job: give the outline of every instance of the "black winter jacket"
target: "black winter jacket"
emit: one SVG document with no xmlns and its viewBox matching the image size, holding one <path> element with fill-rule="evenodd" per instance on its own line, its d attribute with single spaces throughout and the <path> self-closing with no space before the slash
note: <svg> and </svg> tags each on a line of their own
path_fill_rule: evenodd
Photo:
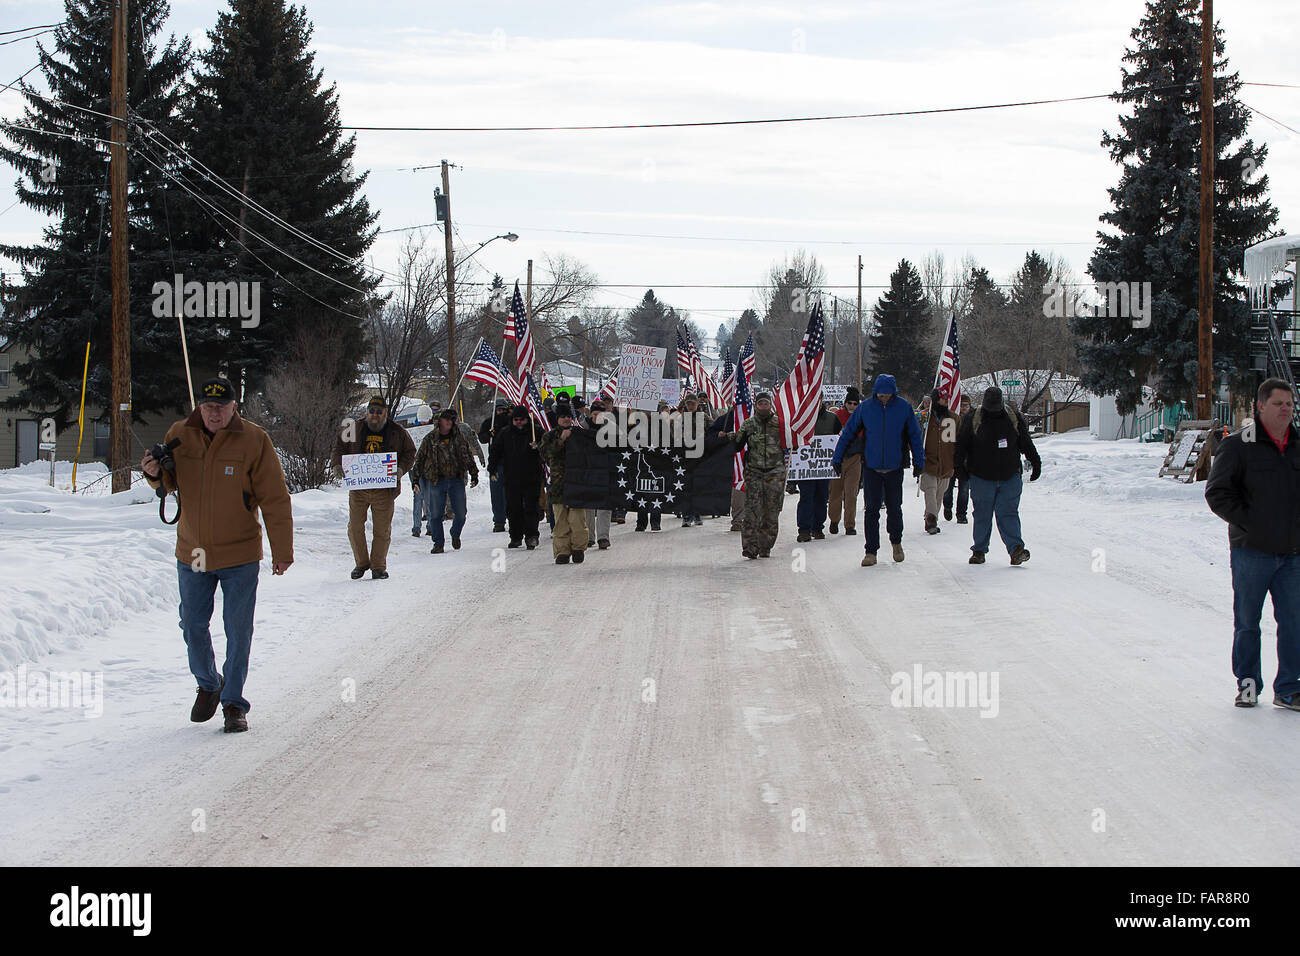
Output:
<svg viewBox="0 0 1300 956">
<path fill-rule="evenodd" d="M 1285 453 L 1280 452 L 1261 424 L 1256 426 L 1255 441 L 1244 441 L 1241 432 L 1230 435 L 1221 442 L 1214 458 L 1205 493 L 1207 502 L 1214 513 L 1229 523 L 1229 547 L 1244 547 L 1276 554 L 1300 553 L 1300 433 L 1291 425 Z"/>
<path fill-rule="evenodd" d="M 507 409 L 496 413 L 483 421 L 478 433 L 479 441 L 485 445 L 490 445 L 495 433 L 498 433 L 511 425 L 511 411 Z"/>
<path fill-rule="evenodd" d="M 533 434 L 529 426 L 519 430 L 512 424 L 496 433 L 489 448 L 487 468 L 489 474 L 495 473 L 498 467 L 504 467 L 506 483 L 512 485 L 536 486 L 539 490 L 543 479 L 543 471 L 539 453 L 533 446 Z"/>
<path fill-rule="evenodd" d="M 1027 421 L 1016 413 L 1019 420 L 1018 428 L 1011 420 L 1005 408 L 999 412 L 980 409 L 981 422 L 978 434 L 974 431 L 973 422 L 976 412 L 972 411 L 963 416 L 958 432 L 954 460 L 954 470 L 959 475 L 968 475 L 991 481 L 1004 481 L 1021 472 L 1021 454 L 1025 456 L 1037 470 L 1041 468 L 1041 459 L 1029 435 Z"/>
</svg>

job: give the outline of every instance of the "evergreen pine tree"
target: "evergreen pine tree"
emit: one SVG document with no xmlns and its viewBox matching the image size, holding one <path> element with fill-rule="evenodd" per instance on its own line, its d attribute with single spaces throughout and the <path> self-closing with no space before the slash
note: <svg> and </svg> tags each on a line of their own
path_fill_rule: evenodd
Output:
<svg viewBox="0 0 1300 956">
<path fill-rule="evenodd" d="M 356 137 L 342 138 L 336 88 L 324 86 L 309 46 L 313 31 L 304 10 L 279 0 L 231 0 L 229 12 L 220 13 L 194 79 L 190 123 L 195 132 L 185 177 L 190 186 L 228 214 L 215 214 L 188 197 L 186 226 L 205 240 L 194 244 L 215 251 L 199 280 L 259 281 L 261 316 L 258 326 L 244 329 L 238 321 L 227 324 L 230 338 L 224 356 L 234 374 L 242 371 L 246 384 L 256 387 L 301 326 L 344 339 L 342 378 L 351 378 L 365 354 L 364 321 L 379 280 L 362 267 L 362 258 L 373 243 L 375 215 L 360 191 L 366 176 L 354 174 L 351 164 Z M 205 167 L 250 202 L 244 203 L 203 179 Z M 252 202 L 291 225 L 291 230 L 252 206 Z"/>
<path fill-rule="evenodd" d="M 900 393 L 916 399 L 929 393 L 933 383 L 938 357 L 931 348 L 933 317 L 925 296 L 920 275 L 908 260 L 903 259 L 890 278 L 890 290 L 880 297 L 873 310 L 873 327 L 870 334 L 873 371 L 867 384 L 879 373 L 888 373 L 895 377 Z"/>
<path fill-rule="evenodd" d="M 626 342 L 640 345 L 667 348 L 669 365 L 673 361 L 676 345 L 676 328 L 680 319 L 675 310 L 665 304 L 654 295 L 653 290 L 647 290 L 641 302 L 630 311 L 625 318 Z"/>
<path fill-rule="evenodd" d="M 19 88 L 27 103 L 22 114 L 3 132 L 14 146 L 0 146 L 0 157 L 22 173 L 15 186 L 20 203 L 52 217 L 41 242 L 28 246 L 0 245 L 0 253 L 20 264 L 23 282 L 4 288 L 0 334 L 23 348 L 31 358 L 13 363 L 19 389 L 4 402 L 9 408 L 30 407 L 46 411 L 62 427 L 77 418 L 86 344 L 91 344 L 86 399 L 88 410 L 104 408 L 110 401 L 112 315 L 108 157 L 111 120 L 52 100 L 104 113 L 109 111 L 112 5 L 92 0 L 65 0 L 66 22 L 55 31 L 53 51 L 40 46 L 40 68 L 49 90 L 48 99 L 25 82 Z M 176 322 L 153 316 L 153 282 L 170 278 L 176 255 L 185 260 L 184 251 L 173 249 L 162 180 L 157 171 L 129 152 L 127 185 L 133 413 L 138 421 L 145 413 L 189 408 Z M 168 36 L 161 47 L 157 41 L 170 10 L 166 0 L 135 0 L 127 33 L 127 96 L 132 108 L 155 118 L 162 132 L 181 137 L 179 113 L 191 56 L 188 40 Z M 127 141 L 134 147 L 140 137 L 130 128 Z"/>
<path fill-rule="evenodd" d="M 1079 315 L 1070 324 L 1086 340 L 1080 347 L 1084 387 L 1101 394 L 1114 394 L 1121 413 L 1134 409 L 1148 380 L 1163 404 L 1196 398 L 1199 248 L 1200 64 L 1201 24 L 1196 0 L 1148 0 L 1145 14 L 1131 35 L 1135 45 L 1125 53 L 1121 89 L 1112 98 L 1133 107 L 1132 115 L 1119 117 L 1120 132 L 1103 136 L 1102 143 L 1123 170 L 1118 185 L 1108 191 L 1114 207 L 1099 218 L 1114 231 L 1101 233 L 1088 270 L 1095 282 L 1152 283 L 1150 327 L 1135 329 L 1128 315 Z M 1267 197 L 1268 177 L 1258 174 L 1268 150 L 1246 138 L 1249 114 L 1238 98 L 1239 75 L 1228 73 L 1221 32 L 1216 25 L 1214 98 L 1215 194 L 1214 219 L 1214 352 L 1216 371 L 1228 371 L 1239 384 L 1248 369 L 1249 309 L 1241 279 L 1243 248 L 1266 237 L 1279 216 Z"/>
</svg>

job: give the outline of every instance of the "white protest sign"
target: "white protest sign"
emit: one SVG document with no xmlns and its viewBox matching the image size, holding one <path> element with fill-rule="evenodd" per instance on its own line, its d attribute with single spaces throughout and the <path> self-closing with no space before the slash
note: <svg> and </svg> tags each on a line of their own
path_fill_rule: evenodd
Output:
<svg viewBox="0 0 1300 956">
<path fill-rule="evenodd" d="M 787 480 L 792 481 L 831 479 L 836 477 L 831 464 L 839 435 L 822 435 L 813 437 L 810 444 L 799 446 L 790 450 L 788 461 L 789 467 Z"/>
<path fill-rule="evenodd" d="M 342 455 L 342 461 L 345 487 L 349 490 L 362 490 L 378 488 L 397 488 L 398 482 L 397 452 Z"/>
<path fill-rule="evenodd" d="M 675 407 L 680 404 L 681 398 L 681 383 L 679 379 L 660 379 L 660 385 L 661 391 L 660 395 L 661 399 L 668 402 L 670 406 Z"/>
<path fill-rule="evenodd" d="M 836 405 L 842 405 L 844 401 L 847 390 L 847 386 L 841 385 L 828 385 L 824 384 L 822 388 L 822 393 L 823 401 Z"/>
<path fill-rule="evenodd" d="M 661 386 L 666 360 L 666 348 L 629 344 L 622 345 L 615 403 L 634 408 L 653 411 L 657 408 L 662 395 Z"/>
</svg>

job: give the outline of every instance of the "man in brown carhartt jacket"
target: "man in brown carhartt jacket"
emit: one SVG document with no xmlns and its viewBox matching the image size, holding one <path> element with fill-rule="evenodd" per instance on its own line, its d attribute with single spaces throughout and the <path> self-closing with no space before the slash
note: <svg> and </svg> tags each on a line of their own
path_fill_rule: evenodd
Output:
<svg viewBox="0 0 1300 956">
<path fill-rule="evenodd" d="M 925 500 L 925 531 L 930 534 L 939 534 L 938 514 L 941 502 L 954 474 L 954 458 L 959 421 L 943 401 L 944 397 L 937 387 L 928 399 L 927 420 L 924 439 L 925 464 L 923 473 L 919 477 L 920 487 Z"/>
<path fill-rule="evenodd" d="M 280 575 L 294 562 L 291 500 L 275 448 L 265 430 L 240 418 L 235 408 L 233 387 L 225 379 L 211 379 L 201 384 L 198 408 L 188 419 L 176 423 L 167 431 L 166 443 L 179 442 L 173 449 L 174 471 L 162 470 L 151 454 L 146 454 L 140 464 L 149 485 L 176 492 L 180 505 L 176 552 L 178 563 L 181 625 L 188 649 L 190 668 L 200 687 L 190 718 L 199 723 L 213 717 L 219 700 L 223 707 L 226 733 L 248 730 L 245 715 L 251 707 L 242 694 L 248 667 L 259 566 L 263 556 L 262 527 L 256 516 L 260 507 L 272 548 L 273 574 Z M 216 669 L 209 627 L 218 582 L 223 592 L 223 616 L 227 647 L 223 673 Z"/>
<path fill-rule="evenodd" d="M 387 579 L 386 558 L 391 538 L 391 524 L 395 508 L 395 500 L 401 492 L 401 477 L 411 470 L 416 454 L 414 442 L 403 426 L 389 419 L 386 403 L 380 396 L 370 399 L 365 419 L 349 423 L 336 441 L 332 459 L 336 471 L 342 475 L 342 457 L 346 455 L 396 452 L 399 477 L 395 487 L 349 491 L 349 514 L 348 535 L 355 562 L 351 577 L 358 580 L 370 569 L 373 579 Z M 373 544 L 367 548 L 365 529 L 367 511 L 371 512 L 373 531 Z"/>
</svg>

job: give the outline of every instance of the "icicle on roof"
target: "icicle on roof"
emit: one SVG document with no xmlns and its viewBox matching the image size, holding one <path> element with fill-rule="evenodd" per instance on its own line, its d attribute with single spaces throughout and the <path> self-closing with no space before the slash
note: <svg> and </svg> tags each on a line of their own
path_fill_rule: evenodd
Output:
<svg viewBox="0 0 1300 956">
<path fill-rule="evenodd" d="M 1244 269 L 1247 283 L 1251 291 L 1252 307 L 1267 308 L 1272 286 L 1274 274 L 1282 270 L 1288 261 L 1300 260 L 1300 237 L 1283 235 L 1249 246 L 1244 253 Z"/>
</svg>

